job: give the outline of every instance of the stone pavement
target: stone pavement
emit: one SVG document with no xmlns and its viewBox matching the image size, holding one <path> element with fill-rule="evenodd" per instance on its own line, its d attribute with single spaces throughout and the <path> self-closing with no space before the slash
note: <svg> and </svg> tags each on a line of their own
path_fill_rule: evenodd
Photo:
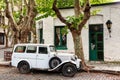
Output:
<svg viewBox="0 0 120 80">
<path fill-rule="evenodd" d="M 119 75 L 120 73 L 120 62 L 88 62 L 90 61 L 86 62 L 88 65 L 93 66 L 95 67 L 91 69 L 90 72 L 99 72 L 112 74 Z M 2 58 L 0 58 L 0 66 L 10 66 L 10 61 L 6 61 Z"/>
</svg>

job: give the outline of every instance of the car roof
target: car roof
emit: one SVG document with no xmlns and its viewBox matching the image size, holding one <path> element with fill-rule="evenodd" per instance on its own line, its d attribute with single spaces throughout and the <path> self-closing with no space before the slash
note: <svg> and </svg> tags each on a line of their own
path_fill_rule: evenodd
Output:
<svg viewBox="0 0 120 80">
<path fill-rule="evenodd" d="M 24 46 L 22 45 L 29 46 L 33 46 L 31 45 L 36 46 L 55 46 L 51 44 L 44 44 L 32 43 L 21 43 L 19 44 L 14 45 L 17 46 Z"/>
</svg>

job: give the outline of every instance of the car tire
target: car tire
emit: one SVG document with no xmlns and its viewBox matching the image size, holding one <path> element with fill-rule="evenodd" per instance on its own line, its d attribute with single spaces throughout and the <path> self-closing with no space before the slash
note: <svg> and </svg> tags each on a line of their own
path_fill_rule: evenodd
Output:
<svg viewBox="0 0 120 80">
<path fill-rule="evenodd" d="M 26 62 L 21 62 L 18 67 L 19 72 L 23 74 L 25 74 L 30 72 L 30 67 L 28 63 Z"/>
<path fill-rule="evenodd" d="M 67 64 L 63 65 L 62 72 L 63 76 L 70 77 L 72 77 L 76 74 L 77 70 L 75 65 L 71 63 L 65 63 Z"/>
<path fill-rule="evenodd" d="M 49 62 L 49 66 L 51 70 L 52 69 L 54 68 L 61 63 L 61 60 L 57 57 L 52 58 Z"/>
</svg>

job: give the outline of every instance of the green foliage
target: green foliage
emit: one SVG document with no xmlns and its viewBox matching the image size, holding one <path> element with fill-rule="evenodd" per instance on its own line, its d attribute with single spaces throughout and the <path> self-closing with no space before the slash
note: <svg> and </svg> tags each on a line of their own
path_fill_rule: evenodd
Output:
<svg viewBox="0 0 120 80">
<path fill-rule="evenodd" d="M 68 27 L 66 25 L 64 28 L 63 27 L 61 31 L 62 35 L 67 34 L 68 34 Z"/>
<path fill-rule="evenodd" d="M 6 29 L 10 27 L 7 25 L 0 25 L 1 28 Z"/>
<path fill-rule="evenodd" d="M 58 0 L 58 7 L 60 8 L 73 7 L 74 5 L 74 0 Z M 90 3 L 93 4 L 99 4 L 115 1 L 113 0 L 90 0 Z M 85 2 L 85 0 L 80 0 L 80 4 L 82 7 Z"/>
<path fill-rule="evenodd" d="M 23 9 L 23 15 L 26 15 L 27 10 L 24 6 Z"/>
<path fill-rule="evenodd" d="M 115 0 L 90 0 L 90 3 L 93 4 L 99 4 L 106 3 L 114 1 Z"/>
<path fill-rule="evenodd" d="M 0 0 L 0 10 L 3 9 L 5 9 L 5 5 L 4 0 Z"/>
<path fill-rule="evenodd" d="M 42 18 L 45 18 L 49 16 L 55 16 L 55 12 L 52 10 L 53 0 L 36 0 L 37 6 L 38 7 L 36 7 L 38 12 L 40 12 L 38 13 L 42 15 L 38 15 L 36 18 L 36 20 L 38 20 Z M 74 5 L 74 0 L 58 0 L 57 4 L 58 8 L 60 8 L 73 7 Z M 114 0 L 90 0 L 91 4 L 99 4 L 109 2 Z M 82 7 L 85 2 L 85 0 L 80 0 L 80 4 Z"/>
<path fill-rule="evenodd" d="M 75 0 L 58 0 L 57 4 L 58 2 L 57 6 L 60 8 L 73 7 L 74 1 Z"/>
<path fill-rule="evenodd" d="M 18 11 L 14 12 L 13 13 L 14 19 L 17 21 L 19 21 L 20 16 L 20 12 Z"/>
<path fill-rule="evenodd" d="M 78 16 L 80 17 L 76 16 L 78 17 L 74 16 L 68 16 L 67 18 L 67 22 L 72 23 L 70 24 L 74 24 L 71 26 L 78 30 L 78 26 L 81 21 L 83 20 L 83 16 L 85 15 L 81 14 Z"/>
<path fill-rule="evenodd" d="M 99 11 L 100 13 L 101 9 L 96 9 L 92 11 L 91 14 L 92 15 L 96 15 Z"/>
<path fill-rule="evenodd" d="M 55 14 L 56 13 L 52 10 L 53 0 L 36 0 L 37 6 L 36 5 L 37 10 L 40 15 L 39 14 L 36 18 L 36 20 L 42 19 L 40 18 L 45 18 L 49 16 L 54 16 Z"/>
</svg>

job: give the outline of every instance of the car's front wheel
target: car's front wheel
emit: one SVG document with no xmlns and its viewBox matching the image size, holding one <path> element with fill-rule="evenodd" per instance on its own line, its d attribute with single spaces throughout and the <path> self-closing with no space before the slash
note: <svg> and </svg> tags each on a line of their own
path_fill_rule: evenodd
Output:
<svg viewBox="0 0 120 80">
<path fill-rule="evenodd" d="M 67 63 L 63 66 L 62 71 L 63 76 L 70 77 L 72 77 L 76 74 L 77 70 L 75 65 L 71 63 Z"/>
<path fill-rule="evenodd" d="M 52 58 L 49 62 L 49 67 L 52 69 L 59 65 L 61 62 L 61 60 L 59 58 L 56 57 Z"/>
<path fill-rule="evenodd" d="M 18 69 L 20 73 L 25 74 L 30 72 L 30 67 L 28 63 L 26 62 L 21 62 L 19 65 Z"/>
</svg>

